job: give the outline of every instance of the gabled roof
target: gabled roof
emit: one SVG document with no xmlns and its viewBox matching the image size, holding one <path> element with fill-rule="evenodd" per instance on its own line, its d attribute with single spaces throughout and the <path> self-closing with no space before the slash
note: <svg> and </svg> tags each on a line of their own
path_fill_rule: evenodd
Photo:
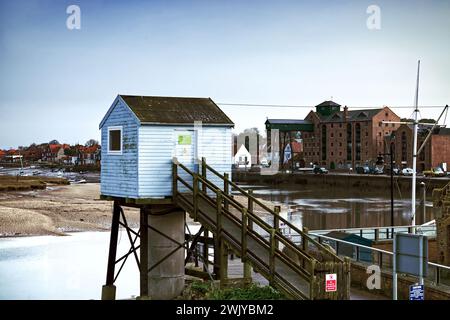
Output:
<svg viewBox="0 0 450 320">
<path fill-rule="evenodd" d="M 265 123 L 268 124 L 311 124 L 311 122 L 307 120 L 286 119 L 285 119 L 267 119 Z"/>
<path fill-rule="evenodd" d="M 348 116 L 347 120 L 350 121 L 354 121 L 359 120 L 357 121 L 366 120 L 370 120 L 376 115 L 384 109 L 380 108 L 378 109 L 368 109 L 354 110 L 348 111 Z M 344 111 L 339 111 L 327 116 L 322 116 L 318 114 L 322 122 L 339 122 L 343 120 L 344 118 Z"/>
<path fill-rule="evenodd" d="M 342 106 L 338 104 L 333 101 L 329 100 L 327 101 L 325 101 L 316 106 L 317 107 L 326 107 L 324 106 L 331 107 L 337 107 Z"/>
<path fill-rule="evenodd" d="M 119 96 L 134 114 L 141 124 L 165 124 L 174 125 L 193 124 L 197 121 L 201 121 L 203 125 L 211 125 L 234 126 L 234 124 L 222 110 L 209 98 L 176 97 L 146 96 L 120 95 Z M 100 125 L 100 127 L 103 125 L 105 118 Z"/>
</svg>

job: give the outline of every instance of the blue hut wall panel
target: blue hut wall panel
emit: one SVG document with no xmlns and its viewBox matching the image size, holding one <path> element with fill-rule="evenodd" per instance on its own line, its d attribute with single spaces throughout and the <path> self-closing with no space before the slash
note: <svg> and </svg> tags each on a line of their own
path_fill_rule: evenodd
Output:
<svg viewBox="0 0 450 320">
<path fill-rule="evenodd" d="M 147 198 L 172 196 L 172 169 L 171 164 L 174 157 L 191 171 L 198 172 L 199 168 L 199 159 L 205 157 L 208 164 L 221 173 L 229 173 L 231 178 L 231 164 L 232 152 L 231 129 L 222 127 L 172 126 L 166 126 L 160 125 L 156 126 L 148 125 L 144 125 L 139 128 L 139 158 L 138 163 L 139 173 L 138 182 L 139 198 Z M 192 178 L 180 168 L 178 174 L 190 184 Z M 210 175 L 207 177 L 219 186 L 223 186 L 223 181 L 219 181 L 219 178 Z M 184 188 L 180 182 L 178 185 L 181 190 Z"/>
<path fill-rule="evenodd" d="M 131 110 L 126 106 L 122 100 L 118 98 L 114 101 L 115 106 L 111 109 L 110 113 L 103 124 L 101 132 L 101 144 L 103 146 L 101 157 L 101 194 L 119 197 L 127 197 L 134 198 L 138 197 L 138 134 L 139 122 Z M 110 127 L 122 127 L 122 154 L 110 154 L 108 146 L 108 136 Z"/>
</svg>

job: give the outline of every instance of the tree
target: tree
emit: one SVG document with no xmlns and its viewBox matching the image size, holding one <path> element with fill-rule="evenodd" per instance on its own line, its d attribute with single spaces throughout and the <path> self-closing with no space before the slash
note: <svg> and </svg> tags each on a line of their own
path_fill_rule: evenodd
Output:
<svg viewBox="0 0 450 320">
<path fill-rule="evenodd" d="M 99 142 L 98 141 L 94 139 L 91 139 L 87 141 L 85 145 L 87 147 L 89 147 L 99 145 Z"/>
</svg>

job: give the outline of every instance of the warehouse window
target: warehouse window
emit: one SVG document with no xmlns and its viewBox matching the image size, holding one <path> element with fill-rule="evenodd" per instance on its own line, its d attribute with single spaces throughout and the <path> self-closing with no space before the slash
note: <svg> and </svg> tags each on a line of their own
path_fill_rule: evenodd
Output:
<svg viewBox="0 0 450 320">
<path fill-rule="evenodd" d="M 114 127 L 108 127 L 108 154 L 122 154 L 122 126 L 116 126 Z"/>
</svg>

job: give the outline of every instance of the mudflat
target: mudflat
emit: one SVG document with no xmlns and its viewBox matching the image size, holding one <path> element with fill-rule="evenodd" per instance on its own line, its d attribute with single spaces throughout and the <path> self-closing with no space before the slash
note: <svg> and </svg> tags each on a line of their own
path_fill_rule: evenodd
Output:
<svg viewBox="0 0 450 320">
<path fill-rule="evenodd" d="M 14 191 L 0 192 L 0 237 L 42 235 L 64 235 L 68 232 L 87 231 L 106 231 L 110 229 L 113 202 L 98 200 L 100 195 L 100 183 L 88 183 L 86 184 L 60 185 L 50 186 L 43 190 L 23 191 Z M 127 222 L 133 227 L 139 227 L 139 210 L 126 207 Z"/>
</svg>

